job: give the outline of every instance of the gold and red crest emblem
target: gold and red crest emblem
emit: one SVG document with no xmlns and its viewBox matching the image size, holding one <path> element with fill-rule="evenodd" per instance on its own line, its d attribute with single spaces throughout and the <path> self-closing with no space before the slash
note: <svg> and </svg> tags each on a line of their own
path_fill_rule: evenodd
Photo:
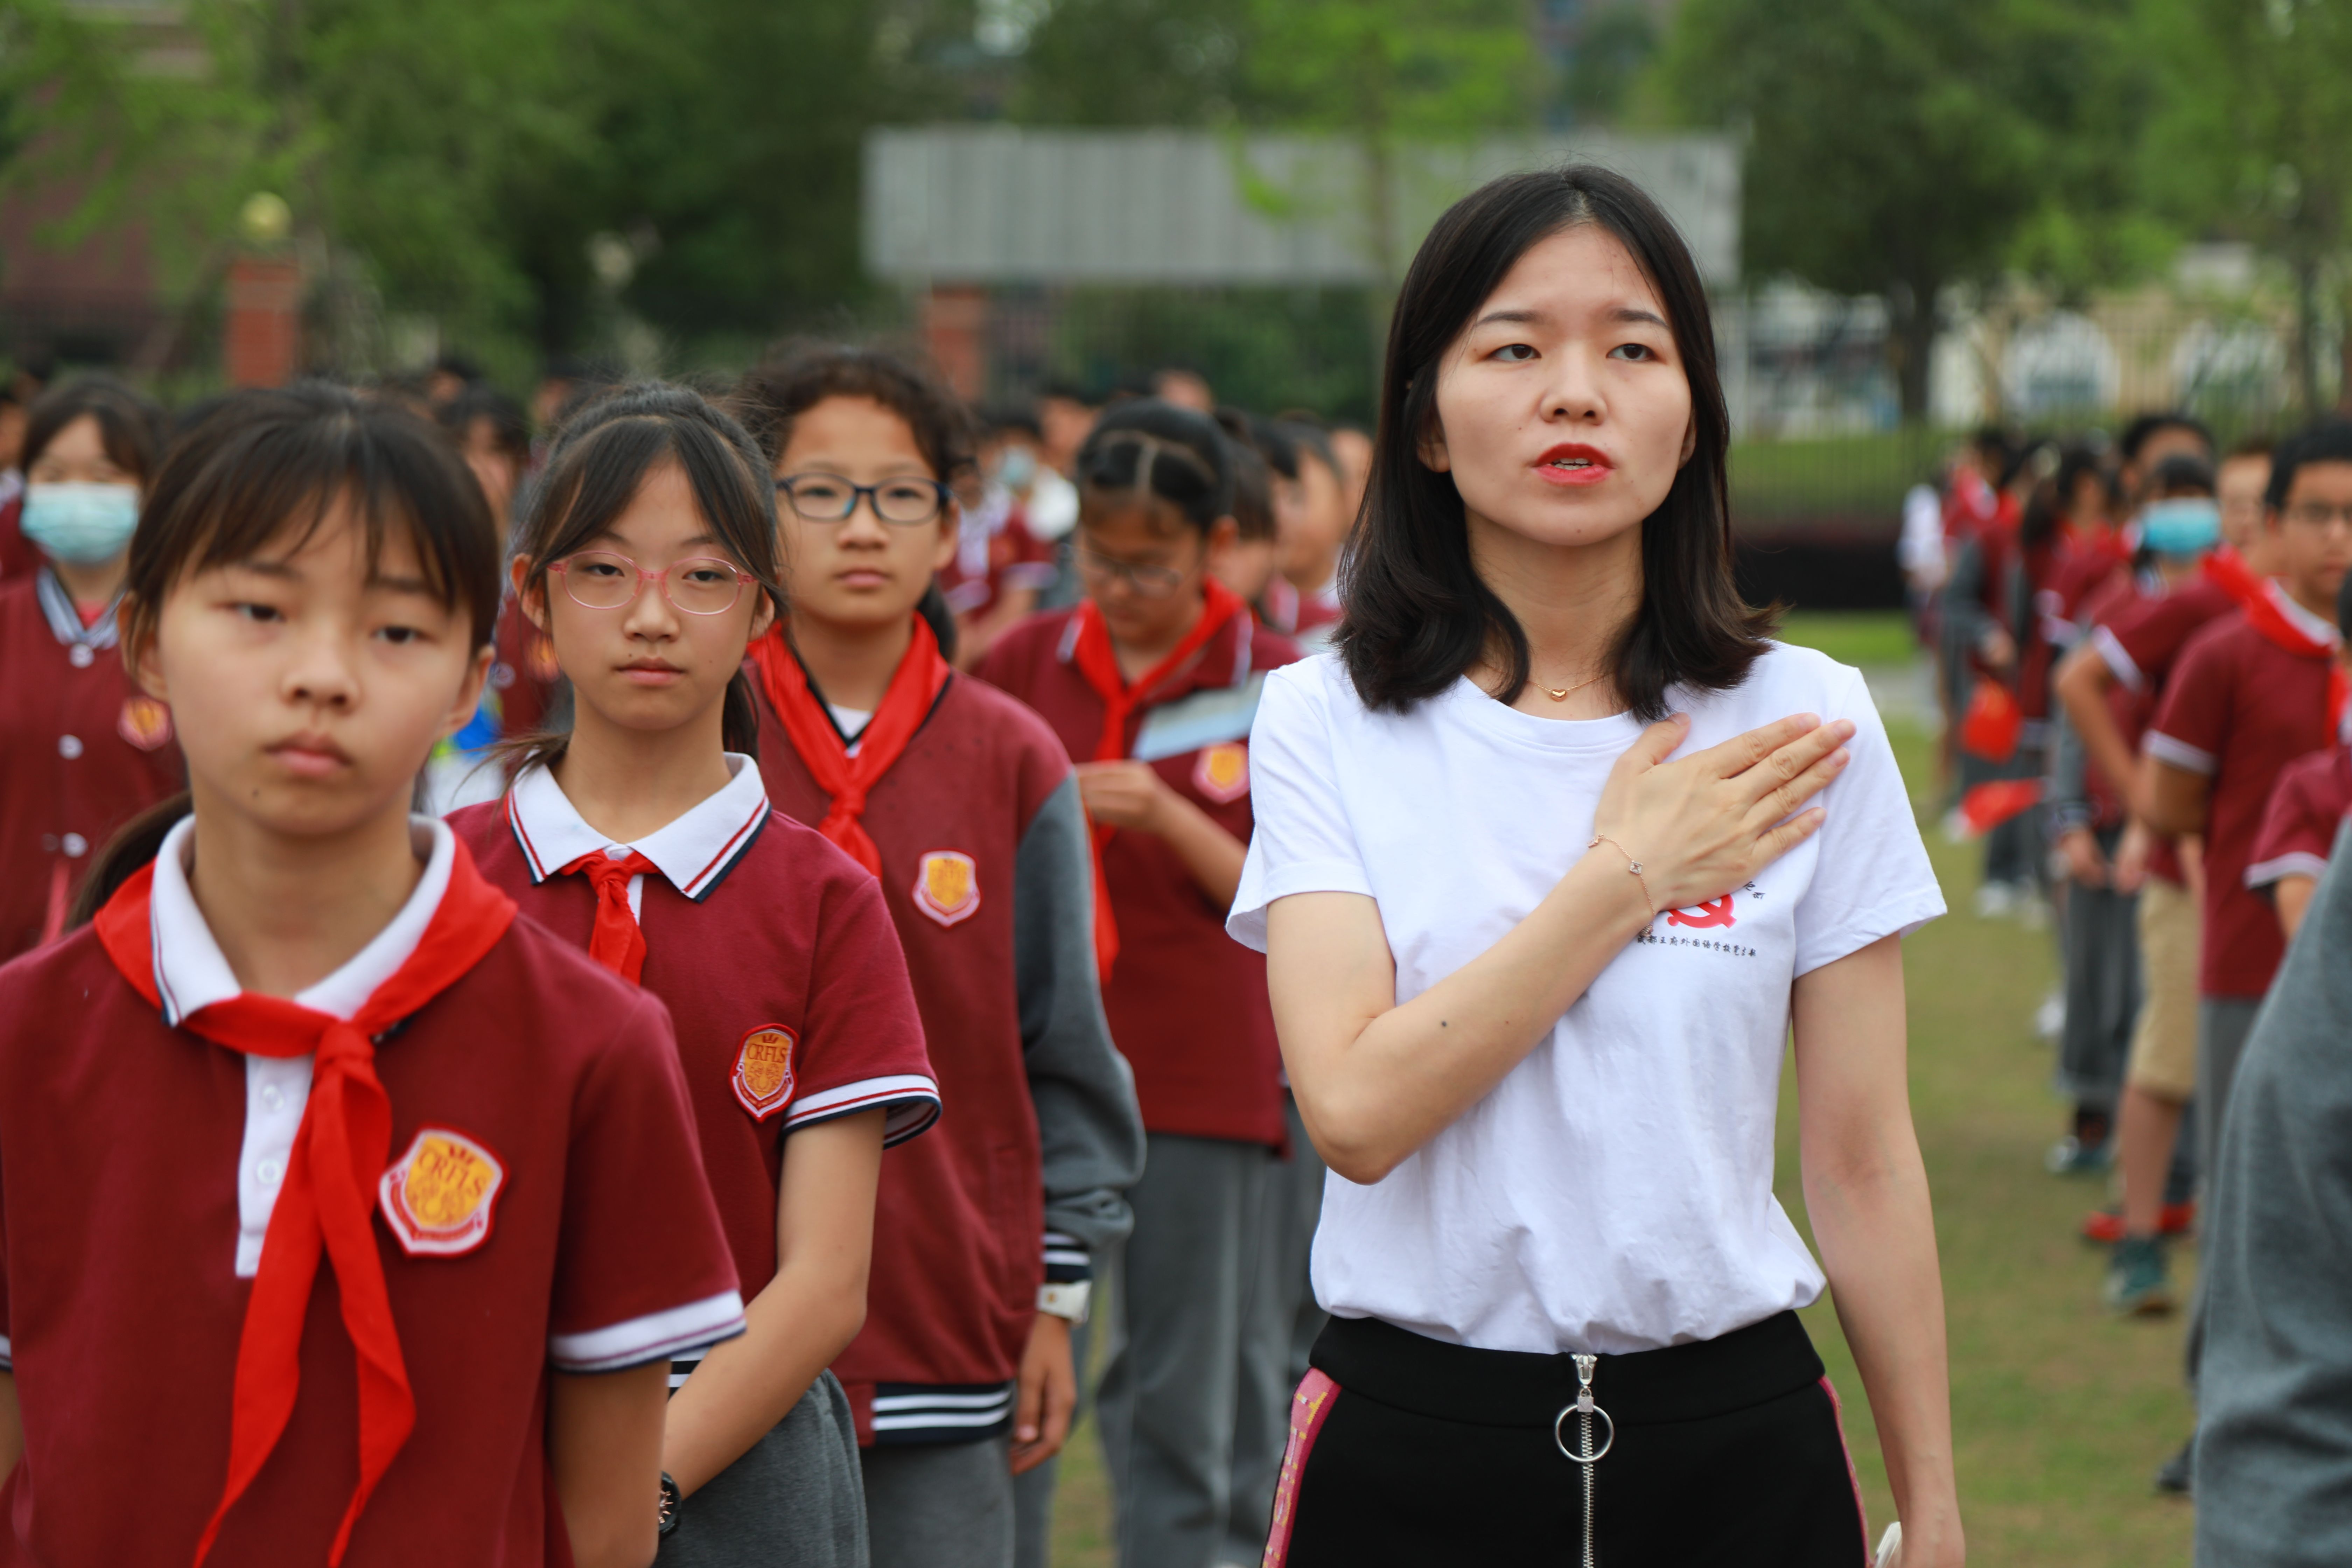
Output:
<svg viewBox="0 0 2352 1568">
<path fill-rule="evenodd" d="M 452 1256 L 469 1252 L 481 1246 L 489 1232 L 494 1204 L 505 1179 L 502 1163 L 478 1141 L 445 1128 L 421 1128 L 404 1155 L 384 1173 L 379 1183 L 380 1210 L 404 1251 L 412 1256 Z"/>
<path fill-rule="evenodd" d="M 1205 746 L 1199 753 L 1192 779 L 1195 787 L 1203 796 L 1218 804 L 1231 804 L 1249 792 L 1249 773 L 1246 745 L 1235 742 Z"/>
<path fill-rule="evenodd" d="M 765 1120 L 790 1101 L 793 1089 L 793 1057 L 797 1039 L 792 1031 L 777 1025 L 765 1025 L 748 1033 L 740 1044 L 731 1077 L 732 1089 L 740 1104 L 758 1120 Z"/>
<path fill-rule="evenodd" d="M 542 684 L 551 683 L 560 678 L 562 672 L 551 638 L 544 633 L 536 633 L 530 640 L 527 656 L 530 673 L 536 680 Z"/>
<path fill-rule="evenodd" d="M 118 720 L 118 731 L 127 742 L 143 751 L 155 751 L 172 740 L 173 727 L 170 710 L 166 705 L 144 694 L 133 694 L 126 699 Z"/>
<path fill-rule="evenodd" d="M 974 859 L 967 854 L 953 850 L 934 850 L 922 856 L 912 898 L 919 910 L 942 926 L 954 926 L 977 912 L 981 900 Z"/>
</svg>

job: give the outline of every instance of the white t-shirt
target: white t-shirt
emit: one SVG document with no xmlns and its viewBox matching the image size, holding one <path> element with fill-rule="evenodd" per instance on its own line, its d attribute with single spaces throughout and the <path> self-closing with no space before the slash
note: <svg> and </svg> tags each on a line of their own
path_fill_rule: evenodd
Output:
<svg viewBox="0 0 2352 1568">
<path fill-rule="evenodd" d="M 1713 1338 L 1816 1299 L 1824 1279 L 1771 1192 L 1778 1092 L 1792 979 L 1945 910 L 1896 763 L 1859 673 L 1816 652 L 1775 645 L 1733 691 L 1671 696 L 1694 722 L 1680 756 L 1798 711 L 1854 721 L 1850 766 L 1819 798 L 1828 816 L 1820 832 L 1717 904 L 1661 915 L 1615 958 L 1537 1047 L 1481 1100 L 1373 1186 L 1329 1175 L 1311 1261 L 1317 1300 L 1340 1317 L 1373 1316 L 1444 1342 L 1507 1352 L 1621 1353 Z M 1288 894 L 1337 889 L 1377 900 L 1403 1004 L 1483 952 L 1529 913 L 1585 850 L 1609 768 L 1643 729 L 1632 716 L 1570 722 L 1521 714 L 1465 680 L 1402 716 L 1368 711 L 1334 654 L 1270 672 L 1251 738 L 1255 834 L 1227 929 L 1240 942 L 1263 950 L 1266 905 Z"/>
</svg>

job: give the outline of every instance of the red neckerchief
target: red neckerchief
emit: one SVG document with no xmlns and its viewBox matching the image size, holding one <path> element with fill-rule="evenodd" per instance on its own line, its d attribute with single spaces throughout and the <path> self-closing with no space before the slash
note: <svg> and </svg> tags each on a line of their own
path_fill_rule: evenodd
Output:
<svg viewBox="0 0 2352 1568">
<path fill-rule="evenodd" d="M 858 753 L 853 757 L 808 683 L 806 673 L 786 642 L 781 624 L 754 642 L 750 649 L 765 691 L 795 751 L 818 787 L 829 796 L 829 809 L 818 830 L 878 878 L 881 874 L 880 852 L 860 822 L 869 791 L 899 758 L 931 710 L 952 673 L 928 623 L 915 615 L 912 637 L 877 709 L 860 737 Z"/>
<path fill-rule="evenodd" d="M 1104 721 L 1093 761 L 1121 761 L 1128 752 L 1127 727 L 1137 708 L 1197 654 L 1223 627 L 1247 609 L 1244 602 L 1214 577 L 1203 576 L 1203 611 L 1194 626 L 1167 656 L 1130 684 L 1122 678 L 1105 620 L 1091 599 L 1082 601 L 1077 611 L 1077 630 L 1072 651 L 1073 665 L 1104 703 Z M 1114 830 L 1098 825 L 1094 828 L 1095 867 L 1096 942 L 1099 979 L 1107 981 L 1119 947 L 1100 856 Z"/>
<path fill-rule="evenodd" d="M 2336 655 L 2337 644 L 2312 637 L 2290 618 L 2284 608 L 2284 591 L 2274 580 L 2256 575 L 2235 552 L 2225 546 L 2206 556 L 2203 573 L 2236 602 L 2254 630 L 2274 645 L 2299 657 L 2326 661 L 2328 671 L 2328 732 L 2338 733 L 2348 704 L 2352 704 L 2352 683 Z"/>
<path fill-rule="evenodd" d="M 415 1405 L 393 1318 L 372 1217 L 377 1184 L 389 1160 L 392 1121 L 388 1096 L 374 1071 L 374 1037 L 414 1014 L 471 971 L 503 936 L 516 914 L 515 901 L 482 879 L 462 840 L 456 843 L 447 889 L 414 952 L 348 1023 L 282 998 L 246 992 L 181 1018 L 180 1027 L 239 1053 L 282 1058 L 315 1053 L 313 1082 L 268 1228 L 244 1321 L 235 1373 L 229 1462 L 225 1489 L 195 1549 L 194 1563 L 202 1564 L 228 1511 L 263 1468 L 291 1415 L 298 1392 L 303 1325 L 322 1248 L 331 1264 L 357 1363 L 359 1479 L 327 1561 L 340 1564 L 360 1513 L 415 1426 Z M 152 946 L 151 863 L 125 882 L 94 918 L 95 931 L 120 973 L 149 1004 L 161 1005 Z"/>
<path fill-rule="evenodd" d="M 597 903 L 588 952 L 588 957 L 633 984 L 639 984 L 647 949 L 641 925 L 628 904 L 627 886 L 633 877 L 658 870 L 646 856 L 634 851 L 617 861 L 601 849 L 582 856 L 559 869 L 558 875 L 576 873 L 587 876 L 595 889 Z"/>
</svg>

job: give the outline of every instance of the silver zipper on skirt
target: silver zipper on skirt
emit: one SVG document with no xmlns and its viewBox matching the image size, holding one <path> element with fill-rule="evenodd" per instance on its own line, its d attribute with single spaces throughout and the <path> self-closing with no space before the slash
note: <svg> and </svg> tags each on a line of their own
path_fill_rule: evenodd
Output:
<svg viewBox="0 0 2352 1568">
<path fill-rule="evenodd" d="M 1575 1403 L 1563 1407 L 1556 1418 L 1554 1432 L 1556 1445 L 1566 1458 L 1580 1466 L 1583 1508 L 1581 1568 L 1598 1568 L 1595 1531 L 1596 1466 L 1613 1446 L 1614 1435 L 1613 1420 L 1594 1401 L 1592 1384 L 1598 1356 L 1578 1352 L 1573 1357 L 1580 1385 Z M 1566 1423 L 1571 1414 L 1579 1418 L 1578 1444 L 1571 1449 L 1566 1436 Z M 1603 1427 L 1598 1447 L 1594 1447 L 1596 1416 Z"/>
</svg>

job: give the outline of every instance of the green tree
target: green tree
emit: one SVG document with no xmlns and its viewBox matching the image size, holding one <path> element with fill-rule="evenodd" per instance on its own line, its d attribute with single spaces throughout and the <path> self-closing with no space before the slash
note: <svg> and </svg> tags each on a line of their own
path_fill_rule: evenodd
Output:
<svg viewBox="0 0 2352 1568">
<path fill-rule="evenodd" d="M 2145 122 L 2147 93 L 2125 0 L 1989 0 L 1966 5 L 1937 0 L 1688 0 L 1661 65 L 1665 94 L 1687 122 L 1743 128 L 1748 135 L 1743 221 L 1745 261 L 1750 273 L 1789 273 L 1836 293 L 1884 295 L 1894 321 L 1889 348 L 1906 419 L 1925 416 L 1930 359 L 1948 287 L 1986 280 L 2022 262 L 2075 290 L 2144 264 L 2154 243 L 2144 226 L 2117 227 L 2137 210 L 2134 129 Z"/>
<path fill-rule="evenodd" d="M 2147 146 L 2151 185 L 2176 223 L 2189 230 L 2245 240 L 2284 265 L 2294 283 L 2296 306 L 2294 369 L 2301 406 L 2315 411 L 2320 405 L 2326 294 L 2333 284 L 2338 318 L 2352 319 L 2352 14 L 2327 0 L 2150 0 L 2150 24 L 2161 53 L 2165 106 Z M 2352 394 L 2352 333 L 2338 340 L 2343 388 Z"/>
</svg>

